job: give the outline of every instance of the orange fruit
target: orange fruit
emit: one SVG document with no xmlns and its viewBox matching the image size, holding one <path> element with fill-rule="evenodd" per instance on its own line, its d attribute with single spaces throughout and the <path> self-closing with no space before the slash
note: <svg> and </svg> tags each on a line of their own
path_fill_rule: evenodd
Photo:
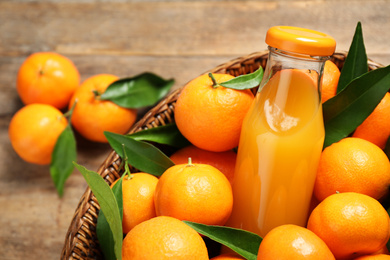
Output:
<svg viewBox="0 0 390 260">
<path fill-rule="evenodd" d="M 387 93 L 378 105 L 374 110 L 365 120 L 362 124 L 358 126 L 353 134 L 353 137 L 358 137 L 370 141 L 378 146 L 382 149 L 384 149 L 387 141 L 390 135 L 390 93 Z"/>
<path fill-rule="evenodd" d="M 348 192 L 344 193 L 334 194 L 324 200 L 314 209 L 309 218 L 307 227 L 321 238 L 327 245 L 337 259 L 352 259 L 359 256 L 374 253 L 381 249 L 388 242 L 390 229 L 389 222 L 389 216 L 386 211 L 380 203 L 372 197 L 362 194 L 354 192 Z"/>
<path fill-rule="evenodd" d="M 67 120 L 58 109 L 52 106 L 44 104 L 31 104 L 20 109 L 12 118 L 9 125 L 9 137 L 13 148 L 22 159 L 30 163 L 43 165 L 50 164 L 53 150 L 59 136 L 66 127 L 67 125 Z"/>
<path fill-rule="evenodd" d="M 321 90 L 322 103 L 326 102 L 329 99 L 335 96 L 337 92 L 337 88 L 340 76 L 340 70 L 332 61 L 328 60 L 325 63 L 322 80 L 322 92 Z"/>
<path fill-rule="evenodd" d="M 122 183 L 123 211 L 123 222 L 122 220 L 123 233 L 127 234 L 130 230 L 140 223 L 156 216 L 154 202 L 154 194 L 155 190 L 158 180 L 158 178 L 150 174 L 144 173 L 136 173 L 131 175 L 131 177 L 125 176 Z M 111 185 L 113 186 L 117 181 L 116 181 Z"/>
<path fill-rule="evenodd" d="M 227 178 L 231 184 L 233 180 L 236 161 L 237 154 L 233 150 L 229 150 L 224 152 L 213 152 L 201 149 L 195 146 L 191 145 L 178 150 L 169 157 L 176 164 L 184 164 L 188 162 L 188 158 L 191 157 L 193 163 L 203 164 L 207 164 L 213 166 L 222 172 Z"/>
<path fill-rule="evenodd" d="M 183 89 L 177 101 L 174 115 L 177 127 L 180 131 L 191 143 L 200 148 L 205 150 L 217 152 L 231 150 L 238 145 L 242 122 L 254 98 L 253 94 L 249 89 L 245 90 L 236 90 L 218 86 L 214 87 L 212 79 L 206 73 L 190 81 Z M 218 84 L 233 78 L 233 76 L 226 74 L 213 74 Z"/>
<path fill-rule="evenodd" d="M 353 260 L 390 260 L 390 255 L 384 254 L 378 254 L 376 255 L 367 255 L 356 258 Z"/>
<path fill-rule="evenodd" d="M 157 259 L 162 260 L 166 259 L 185 260 L 209 260 L 207 248 L 201 236 L 193 229 L 179 220 L 171 217 L 163 216 L 159 216 L 143 222 L 132 229 L 125 237 L 123 241 L 122 252 L 122 259 L 126 260 Z"/>
<path fill-rule="evenodd" d="M 328 247 L 316 234 L 306 228 L 290 224 L 279 226 L 273 229 L 265 235 L 260 245 L 257 257 L 258 260 L 273 260 L 277 259 L 281 260 L 308 259 L 318 260 L 322 259 L 327 260 L 335 259 Z"/>
<path fill-rule="evenodd" d="M 103 93 L 109 85 L 118 79 L 118 77 L 110 74 L 98 74 L 85 80 L 75 92 L 71 99 L 69 106 L 69 110 L 73 105 L 73 103 L 77 100 L 71 119 L 72 124 L 77 131 L 88 140 L 105 143 L 108 142 L 103 132 L 106 131 L 121 134 L 125 134 L 135 122 L 137 114 L 136 109 L 129 109 L 121 107 L 110 101 L 106 100 L 100 100 L 98 96 L 95 96 L 94 92 Z"/>
<path fill-rule="evenodd" d="M 339 192 L 356 192 L 368 195 L 378 200 L 383 198 L 389 193 L 390 179 L 390 165 L 389 160 L 384 152 L 377 146 L 365 140 L 359 138 L 349 137 L 341 140 L 325 148 L 321 155 L 318 168 L 314 189 L 314 194 L 320 202 L 330 195 Z"/>
<path fill-rule="evenodd" d="M 225 253 L 227 254 L 222 254 L 214 257 L 209 260 L 242 260 L 246 259 L 236 254 L 230 253 Z"/>
<path fill-rule="evenodd" d="M 224 225 L 232 212 L 233 198 L 231 186 L 224 174 L 214 167 L 206 164 L 180 164 L 171 167 L 164 172 L 160 178 L 155 191 L 155 204 L 157 216 L 170 216 L 181 220 L 185 220 L 210 225 Z"/>
<path fill-rule="evenodd" d="M 59 109 L 63 109 L 67 106 L 72 95 L 80 83 L 80 74 L 72 61 L 65 56 L 52 52 L 38 52 L 29 56 L 22 64 L 19 69 L 17 76 L 17 90 L 21 99 L 24 104 L 42 103 L 51 105 Z"/>
</svg>

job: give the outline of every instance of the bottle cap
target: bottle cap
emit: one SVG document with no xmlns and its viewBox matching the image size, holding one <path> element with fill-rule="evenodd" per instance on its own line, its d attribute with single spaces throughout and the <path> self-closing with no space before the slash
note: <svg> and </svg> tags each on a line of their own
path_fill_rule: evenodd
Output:
<svg viewBox="0 0 390 260">
<path fill-rule="evenodd" d="M 270 28 L 267 32 L 265 41 L 269 46 L 287 51 L 314 56 L 329 56 L 333 54 L 336 47 L 336 43 L 335 39 L 328 35 L 320 32 L 308 29 L 298 27 L 286 26 L 275 26 Z"/>
</svg>

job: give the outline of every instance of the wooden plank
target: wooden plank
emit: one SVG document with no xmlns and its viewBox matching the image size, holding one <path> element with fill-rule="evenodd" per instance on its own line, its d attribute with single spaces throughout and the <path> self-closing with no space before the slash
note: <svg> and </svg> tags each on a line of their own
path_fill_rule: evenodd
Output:
<svg viewBox="0 0 390 260">
<path fill-rule="evenodd" d="M 286 24 L 307 27 L 329 33 L 337 39 L 339 50 L 346 50 L 349 46 L 357 22 L 362 21 L 368 54 L 390 54 L 390 35 L 383 30 L 390 27 L 390 20 L 388 16 L 390 6 L 387 1 L 380 0 L 362 1 L 312 1 L 286 1 L 282 3 L 265 1 L 204 2 L 150 2 L 76 3 L 72 2 L 48 3 L 26 3 L 4 2 L 0 3 L 0 32 L 2 36 L 2 43 L 0 47 L 0 55 L 5 56 L 25 55 L 40 50 L 52 50 L 67 54 L 78 55 L 98 54 L 117 55 L 170 55 L 201 56 L 228 55 L 239 56 L 265 49 L 264 37 L 267 29 L 274 24 Z"/>
<path fill-rule="evenodd" d="M 32 165 L 21 160 L 12 149 L 6 128 L 1 124 L 0 133 L 0 154 L 2 158 L 0 165 L 0 203 L 1 207 L 0 230 L 0 259 L 58 259 L 64 243 L 65 234 L 80 198 L 87 187 L 83 177 L 76 170 L 66 182 L 65 191 L 63 198 L 58 197 L 47 166 Z M 98 144 L 78 139 L 78 162 L 91 170 L 97 170 L 112 149 L 106 144 Z"/>
</svg>

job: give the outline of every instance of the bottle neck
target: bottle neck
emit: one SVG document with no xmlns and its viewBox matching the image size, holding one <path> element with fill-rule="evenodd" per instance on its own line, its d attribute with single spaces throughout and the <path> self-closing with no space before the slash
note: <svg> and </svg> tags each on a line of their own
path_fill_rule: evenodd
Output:
<svg viewBox="0 0 390 260">
<path fill-rule="evenodd" d="M 259 92 L 261 89 L 275 73 L 281 70 L 288 69 L 292 69 L 307 70 L 318 78 L 317 83 L 319 92 L 320 94 L 321 87 L 320 85 L 322 77 L 325 61 L 329 59 L 329 57 L 319 56 L 312 56 L 296 53 L 288 52 L 268 46 L 269 52 L 267 64 L 264 73 L 263 79 L 260 85 Z"/>
</svg>

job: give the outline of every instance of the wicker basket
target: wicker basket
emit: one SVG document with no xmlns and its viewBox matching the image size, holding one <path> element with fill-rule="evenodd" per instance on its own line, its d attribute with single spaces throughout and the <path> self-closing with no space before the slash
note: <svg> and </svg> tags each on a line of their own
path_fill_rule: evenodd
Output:
<svg viewBox="0 0 390 260">
<path fill-rule="evenodd" d="M 99 247 L 96 234 L 96 225 L 99 208 L 99 204 L 90 189 L 88 187 L 80 200 L 65 237 L 65 243 L 61 255 L 61 259 L 103 259 L 102 253 Z M 136 123 L 128 133 L 133 133 L 145 129 L 153 128 L 173 122 L 174 118 L 175 103 L 180 94 L 181 88 L 172 92 L 154 107 L 145 114 L 143 118 Z M 237 58 L 208 71 L 215 73 L 227 73 L 236 76 L 250 73 L 258 69 L 260 66 L 265 67 L 268 55 L 268 51 L 264 51 Z M 121 176 L 123 169 L 120 169 L 121 159 L 113 150 L 100 167 L 97 172 L 110 184 Z M 332 59 L 339 68 L 342 68 L 347 52 L 333 54 Z M 369 60 L 369 69 L 371 70 L 384 66 Z M 133 168 L 131 171 L 135 172 L 138 170 Z"/>
</svg>

